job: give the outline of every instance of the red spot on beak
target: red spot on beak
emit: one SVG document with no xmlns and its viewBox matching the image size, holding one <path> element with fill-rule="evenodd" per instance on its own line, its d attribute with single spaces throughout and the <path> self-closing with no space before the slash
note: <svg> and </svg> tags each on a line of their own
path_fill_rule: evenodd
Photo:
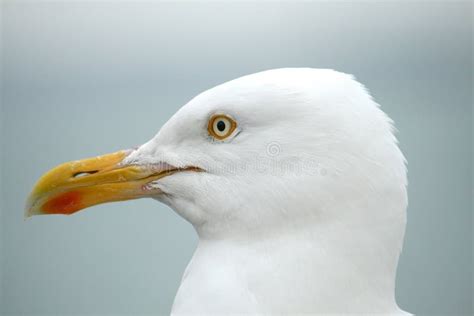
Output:
<svg viewBox="0 0 474 316">
<path fill-rule="evenodd" d="M 73 192 L 69 192 L 61 194 L 47 202 L 43 205 L 42 209 L 45 213 L 50 214 L 64 214 L 68 215 L 73 213 L 83 208 L 81 202 L 81 194 L 78 192 L 71 191 Z"/>
</svg>

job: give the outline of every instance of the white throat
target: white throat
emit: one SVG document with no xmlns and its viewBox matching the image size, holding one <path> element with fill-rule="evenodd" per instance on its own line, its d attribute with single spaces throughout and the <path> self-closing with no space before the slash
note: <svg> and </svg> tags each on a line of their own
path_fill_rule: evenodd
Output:
<svg viewBox="0 0 474 316">
<path fill-rule="evenodd" d="M 272 315 L 277 314 L 406 314 L 398 308 L 395 299 L 395 278 L 398 259 L 402 244 L 399 236 L 403 236 L 404 225 L 399 224 L 405 221 L 404 214 L 399 218 L 378 217 L 374 214 L 394 211 L 388 206 L 380 204 L 375 201 L 373 207 L 385 207 L 385 210 L 373 209 L 350 209 L 340 210 L 338 214 L 349 212 L 360 215 L 364 214 L 373 216 L 354 216 L 353 220 L 338 221 L 336 217 L 321 223 L 308 222 L 304 225 L 288 226 L 287 230 L 278 234 L 270 233 L 263 235 L 255 232 L 228 239 L 200 238 L 199 245 L 185 273 L 173 307 L 173 314 L 238 314 L 243 313 Z"/>
</svg>

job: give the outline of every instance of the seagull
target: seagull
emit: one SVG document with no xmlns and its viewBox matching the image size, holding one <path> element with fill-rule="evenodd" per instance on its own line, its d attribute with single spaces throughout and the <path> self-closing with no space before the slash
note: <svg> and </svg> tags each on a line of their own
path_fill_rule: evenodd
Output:
<svg viewBox="0 0 474 316">
<path fill-rule="evenodd" d="M 403 243 L 406 223 L 407 191 L 406 161 L 398 146 L 393 122 L 353 76 L 329 69 L 283 68 L 251 74 L 219 85 L 196 96 L 171 117 L 154 138 L 137 148 L 59 165 L 43 175 L 33 189 L 27 201 L 26 216 L 53 214 L 70 215 L 96 204 L 149 197 L 164 203 L 193 225 L 199 237 L 198 246 L 185 271 L 171 311 L 172 315 L 230 315 L 365 314 L 410 315 L 398 307 L 395 297 L 396 270 Z"/>
</svg>

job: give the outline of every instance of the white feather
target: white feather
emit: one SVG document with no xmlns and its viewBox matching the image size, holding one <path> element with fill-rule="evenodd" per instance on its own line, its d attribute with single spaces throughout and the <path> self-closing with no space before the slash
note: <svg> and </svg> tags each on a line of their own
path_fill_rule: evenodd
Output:
<svg viewBox="0 0 474 316">
<path fill-rule="evenodd" d="M 397 306 L 394 295 L 396 270 L 405 230 L 407 201 L 405 160 L 397 145 L 391 121 L 371 98 L 364 87 L 351 76 L 330 70 L 308 69 L 277 69 L 246 76 L 220 85 L 197 96 L 177 112 L 153 139 L 134 152 L 128 159 L 129 163 L 150 163 L 165 162 L 178 167 L 197 166 L 207 171 L 201 173 L 185 172 L 161 179 L 153 184 L 167 194 L 156 196 L 193 224 L 200 238 L 199 245 L 185 273 L 173 307 L 173 314 L 336 314 L 405 314 Z M 221 142 L 213 140 L 207 133 L 207 120 L 214 113 L 229 114 L 237 120 L 239 131 L 232 139 Z"/>
</svg>

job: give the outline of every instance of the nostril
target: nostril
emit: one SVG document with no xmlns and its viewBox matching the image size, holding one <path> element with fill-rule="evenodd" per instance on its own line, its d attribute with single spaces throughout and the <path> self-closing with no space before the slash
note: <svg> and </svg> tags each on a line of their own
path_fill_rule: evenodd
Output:
<svg viewBox="0 0 474 316">
<path fill-rule="evenodd" d="M 97 173 L 98 171 L 99 170 L 95 170 L 91 171 L 87 171 L 79 172 L 73 174 L 73 178 L 78 178 L 86 176 Z"/>
</svg>

